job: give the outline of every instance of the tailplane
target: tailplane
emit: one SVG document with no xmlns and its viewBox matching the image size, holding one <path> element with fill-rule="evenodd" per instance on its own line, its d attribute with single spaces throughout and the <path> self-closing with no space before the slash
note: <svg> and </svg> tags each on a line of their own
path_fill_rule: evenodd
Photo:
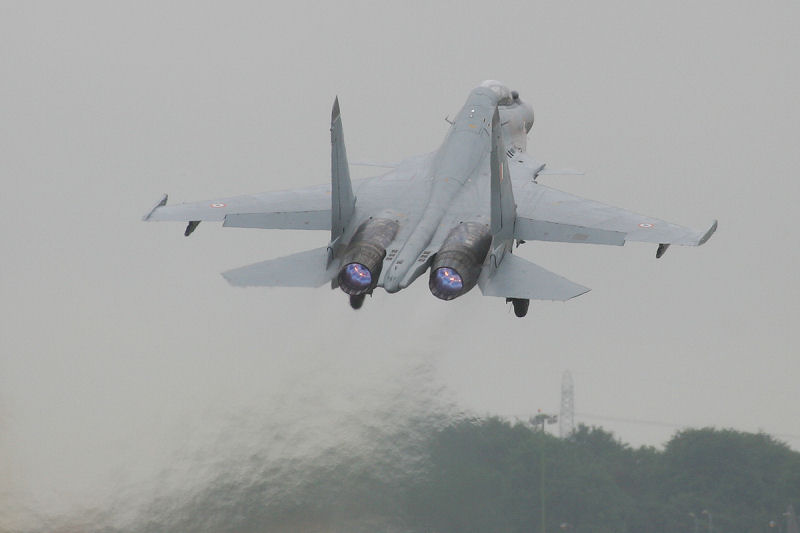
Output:
<svg viewBox="0 0 800 533">
<path fill-rule="evenodd" d="M 320 287 L 329 282 L 336 274 L 336 268 L 326 266 L 327 248 L 323 247 L 298 253 L 245 266 L 225 272 L 221 275 L 232 285 L 244 287 L 252 286 L 271 287 Z"/>
<path fill-rule="evenodd" d="M 510 299 L 531 299 L 564 301 L 582 295 L 591 289 L 570 281 L 535 264 L 511 254 L 507 254 L 500 265 L 494 271 L 491 276 L 485 274 L 479 281 L 479 285 L 484 296 L 502 297 Z"/>
</svg>

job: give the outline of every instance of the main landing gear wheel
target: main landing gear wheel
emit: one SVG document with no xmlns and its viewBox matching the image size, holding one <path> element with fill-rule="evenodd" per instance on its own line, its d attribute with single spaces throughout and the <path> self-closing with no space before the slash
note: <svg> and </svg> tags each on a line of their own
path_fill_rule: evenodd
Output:
<svg viewBox="0 0 800 533">
<path fill-rule="evenodd" d="M 530 302 L 529 299 L 510 298 L 506 300 L 511 302 L 513 306 L 515 315 L 520 318 L 525 317 L 528 311 Z"/>
<path fill-rule="evenodd" d="M 360 309 L 363 305 L 366 295 L 367 294 L 361 294 L 359 295 L 350 295 L 350 304 L 353 309 L 356 310 Z"/>
</svg>

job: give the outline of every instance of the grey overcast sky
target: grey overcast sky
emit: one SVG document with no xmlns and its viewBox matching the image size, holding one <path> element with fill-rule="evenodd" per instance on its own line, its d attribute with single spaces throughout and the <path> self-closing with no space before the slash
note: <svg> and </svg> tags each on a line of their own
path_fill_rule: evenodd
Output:
<svg viewBox="0 0 800 533">
<path fill-rule="evenodd" d="M 272 456 L 350 444 L 347 428 L 376 416 L 378 405 L 412 406 L 423 381 L 436 402 L 467 413 L 526 418 L 539 409 L 557 411 L 562 371 L 573 371 L 578 414 L 577 420 L 603 425 L 631 444 L 663 445 L 678 427 L 714 426 L 775 433 L 800 450 L 799 268 L 800 90 L 798 2 L 411 2 L 384 4 L 373 2 L 21 2 L 0 1 L 0 174 L 4 212 L 0 272 L 0 529 L 22 527 L 33 517 L 111 506 L 111 494 L 130 494 L 139 486 L 177 491 L 200 476 L 202 459 L 230 446 L 249 451 L 271 443 L 259 433 L 264 421 L 292 430 L 292 449 L 259 450 Z M 457 111 L 471 88 L 487 78 L 501 79 L 532 104 L 536 114 L 528 151 L 554 166 L 584 169 L 586 176 L 545 177 L 546 185 L 701 229 L 718 217 L 719 232 L 701 249 L 674 247 L 656 262 L 654 245 L 611 247 L 528 244 L 520 255 L 594 290 L 570 303 L 534 303 L 527 319 L 516 320 L 501 300 L 480 297 L 478 290 L 449 304 L 436 300 L 422 282 L 394 296 L 379 291 L 356 314 L 339 290 L 234 290 L 218 273 L 245 264 L 326 244 L 327 234 L 226 229 L 206 222 L 187 240 L 180 224 L 144 224 L 139 219 L 164 191 L 175 202 L 325 183 L 329 178 L 329 110 L 339 94 L 350 160 L 391 161 L 437 148 L 447 129 L 444 117 Z"/>
</svg>

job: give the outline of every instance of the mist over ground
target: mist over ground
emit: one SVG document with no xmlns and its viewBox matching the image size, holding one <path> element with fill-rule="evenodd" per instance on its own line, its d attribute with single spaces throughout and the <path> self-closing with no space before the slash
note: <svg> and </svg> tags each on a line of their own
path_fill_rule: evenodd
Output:
<svg viewBox="0 0 800 533">
<path fill-rule="evenodd" d="M 136 466 L 145 470 L 139 478 L 126 480 L 115 472 L 132 466 L 115 464 L 109 477 L 97 480 L 100 490 L 76 503 L 74 493 L 61 502 L 58 494 L 44 494 L 54 499 L 48 504 L 37 494 L 5 493 L 12 501 L 40 501 L 25 514 L 9 512 L 6 517 L 17 518 L 5 525 L 15 531 L 254 531 L 342 530 L 367 531 L 376 524 L 391 525 L 393 515 L 402 516 L 405 510 L 395 508 L 405 495 L 401 493 L 422 470 L 424 444 L 436 430 L 461 417 L 436 380 L 428 357 L 379 355 L 371 362 L 358 354 L 342 359 L 296 353 L 298 359 L 277 388 L 257 394 L 248 406 L 207 406 L 204 415 L 181 421 L 178 427 L 160 436 L 166 441 L 158 456 L 140 459 Z"/>
</svg>

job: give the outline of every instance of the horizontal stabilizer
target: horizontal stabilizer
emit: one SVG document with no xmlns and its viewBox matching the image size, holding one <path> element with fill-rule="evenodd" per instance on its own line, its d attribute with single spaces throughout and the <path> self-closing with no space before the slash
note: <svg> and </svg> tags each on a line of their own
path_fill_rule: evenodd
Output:
<svg viewBox="0 0 800 533">
<path fill-rule="evenodd" d="M 230 283 L 235 286 L 292 287 L 319 287 L 329 282 L 336 274 L 336 268 L 326 268 L 328 256 L 328 247 L 323 247 L 253 264 L 225 272 L 221 275 Z"/>
<path fill-rule="evenodd" d="M 555 242 L 600 244 L 621 246 L 625 244 L 626 233 L 582 226 L 531 219 L 517 216 L 514 234 L 516 239 L 526 241 L 535 240 Z"/>
<path fill-rule="evenodd" d="M 331 221 L 331 210 L 323 210 L 280 212 L 229 214 L 225 216 L 223 226 L 230 227 L 272 229 L 330 230 Z"/>
<path fill-rule="evenodd" d="M 498 268 L 490 276 L 486 274 L 479 282 L 482 293 L 486 296 L 492 296 L 510 298 L 565 301 L 588 292 L 590 289 L 570 281 L 526 260 L 507 253 Z"/>
</svg>

